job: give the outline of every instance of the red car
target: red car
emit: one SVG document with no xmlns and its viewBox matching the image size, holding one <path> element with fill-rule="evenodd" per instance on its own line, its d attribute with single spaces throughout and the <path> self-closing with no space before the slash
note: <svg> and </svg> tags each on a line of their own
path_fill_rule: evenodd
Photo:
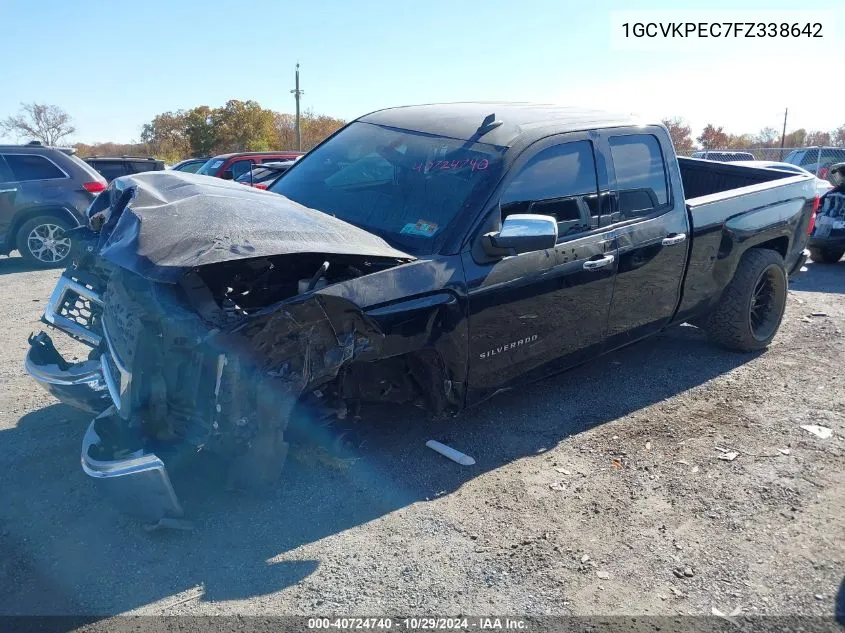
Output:
<svg viewBox="0 0 845 633">
<path fill-rule="evenodd" d="M 248 172 L 253 166 L 266 162 L 276 162 L 293 160 L 302 155 L 302 152 L 290 151 L 278 151 L 276 152 L 245 152 L 222 154 L 209 159 L 196 173 L 231 180 L 236 179 Z"/>
</svg>

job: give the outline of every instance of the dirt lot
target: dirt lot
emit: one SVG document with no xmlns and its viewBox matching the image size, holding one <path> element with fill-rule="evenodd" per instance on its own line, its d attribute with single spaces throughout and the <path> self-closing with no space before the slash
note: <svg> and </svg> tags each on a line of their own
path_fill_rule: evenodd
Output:
<svg viewBox="0 0 845 633">
<path fill-rule="evenodd" d="M 147 533 L 109 507 L 79 467 L 80 439 L 88 419 L 43 393 L 22 371 L 27 335 L 34 329 L 58 272 L 28 272 L 18 258 L 0 259 L 0 321 L 5 329 L 0 357 L 0 614 L 61 613 L 240 614 L 455 614 L 459 613 L 566 614 L 710 614 L 712 608 L 749 614 L 832 614 L 845 567 L 845 387 L 840 373 L 845 349 L 845 264 L 814 267 L 792 285 L 784 326 L 767 354 L 746 356 L 715 350 L 695 327 L 678 327 L 652 340 L 519 392 L 504 395 L 453 420 L 430 422 L 416 416 L 392 415 L 368 425 L 362 457 L 347 468 L 329 467 L 302 450 L 289 461 L 287 480 L 270 500 L 234 496 L 196 480 L 178 483 L 186 509 L 198 524 L 194 533 Z M 478 464 L 466 468 L 448 461 L 423 446 L 432 437 L 472 454 Z M 800 427 L 811 423 L 830 427 L 834 436 L 823 440 Z M 724 450 L 739 454 L 730 462 Z"/>
</svg>

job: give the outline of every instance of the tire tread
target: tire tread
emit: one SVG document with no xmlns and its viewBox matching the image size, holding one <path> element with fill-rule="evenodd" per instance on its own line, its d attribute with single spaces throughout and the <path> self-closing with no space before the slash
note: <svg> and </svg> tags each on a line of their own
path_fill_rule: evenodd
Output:
<svg viewBox="0 0 845 633">
<path fill-rule="evenodd" d="M 779 264 L 786 278 L 783 259 L 778 252 L 768 249 L 760 248 L 750 250 L 743 256 L 733 278 L 724 291 L 722 296 L 707 320 L 705 327 L 708 337 L 713 343 L 732 350 L 748 352 L 765 349 L 777 332 L 779 325 L 767 341 L 759 341 L 754 337 L 748 325 L 747 312 L 747 305 L 761 271 L 772 263 Z"/>
</svg>

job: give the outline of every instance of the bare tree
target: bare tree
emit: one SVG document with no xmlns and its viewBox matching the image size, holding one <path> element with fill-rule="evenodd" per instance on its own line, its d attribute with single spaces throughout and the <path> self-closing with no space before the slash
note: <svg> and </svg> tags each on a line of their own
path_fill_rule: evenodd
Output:
<svg viewBox="0 0 845 633">
<path fill-rule="evenodd" d="M 830 146 L 832 142 L 831 132 L 820 131 L 816 130 L 817 131 L 810 131 L 807 135 L 805 142 L 808 146 Z"/>
<path fill-rule="evenodd" d="M 76 129 L 71 123 L 70 116 L 59 106 L 44 104 L 33 103 L 28 104 L 22 103 L 20 113 L 15 116 L 10 116 L 0 122 L 0 131 L 17 136 L 28 136 L 46 145 L 55 145 L 62 139 L 74 133 Z"/>
</svg>

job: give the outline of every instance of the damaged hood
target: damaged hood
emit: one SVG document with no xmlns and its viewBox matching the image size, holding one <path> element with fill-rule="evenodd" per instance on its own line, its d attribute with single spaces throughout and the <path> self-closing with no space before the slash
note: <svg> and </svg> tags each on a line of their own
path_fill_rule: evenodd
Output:
<svg viewBox="0 0 845 633">
<path fill-rule="evenodd" d="M 206 176 L 172 171 L 159 171 L 118 178 L 89 208 L 89 221 L 94 229 L 100 228 L 99 255 L 108 261 L 153 281 L 175 283 L 188 269 L 234 260 L 301 253 L 347 254 L 410 260 L 415 258 L 392 247 L 380 237 L 327 214 L 303 206 L 284 197 L 232 182 Z"/>
</svg>

